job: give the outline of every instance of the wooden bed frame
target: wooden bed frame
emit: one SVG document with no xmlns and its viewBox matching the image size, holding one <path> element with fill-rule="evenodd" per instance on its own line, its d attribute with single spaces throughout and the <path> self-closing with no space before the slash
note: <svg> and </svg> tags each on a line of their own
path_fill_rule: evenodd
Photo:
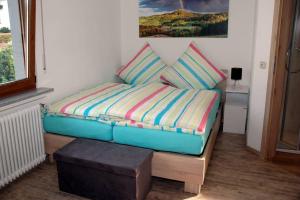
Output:
<svg viewBox="0 0 300 200">
<path fill-rule="evenodd" d="M 184 182 L 184 191 L 190 193 L 199 194 L 201 190 L 201 187 L 204 183 L 205 176 L 215 143 L 220 127 L 221 122 L 223 113 L 224 97 L 223 96 L 218 112 L 215 122 L 213 126 L 203 154 L 200 156 L 194 156 L 175 153 L 159 152 L 155 150 L 152 162 L 152 176 L 154 176 L 174 180 Z M 49 157 L 50 162 L 54 162 L 53 157 L 53 153 L 64 146 L 72 141 L 77 138 L 64 136 L 48 133 L 44 134 L 45 146 L 45 150 Z M 217 87 L 225 91 L 226 85 L 226 81 Z"/>
<path fill-rule="evenodd" d="M 215 142 L 216 138 L 218 134 L 221 121 L 222 110 L 222 106 L 220 106 L 216 120 L 206 145 L 204 153 L 200 156 L 193 156 L 174 153 L 159 152 L 155 152 L 152 161 L 152 174 L 153 176 L 165 178 L 184 182 L 184 191 L 197 194 L 200 193 L 201 187 L 203 185 L 205 176 L 209 161 L 211 157 Z M 64 146 L 72 141 L 77 138 L 64 136 L 48 133 L 47 132 L 44 136 L 46 153 L 49 155 L 50 162 L 54 162 L 53 157 L 53 153 Z"/>
</svg>

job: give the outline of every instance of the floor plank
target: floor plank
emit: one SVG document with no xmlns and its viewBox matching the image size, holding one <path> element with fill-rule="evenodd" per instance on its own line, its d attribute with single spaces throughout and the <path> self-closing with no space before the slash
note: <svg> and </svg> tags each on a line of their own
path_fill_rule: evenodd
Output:
<svg viewBox="0 0 300 200">
<path fill-rule="evenodd" d="M 207 172 L 207 176 L 203 187 L 199 196 L 183 192 L 183 183 L 158 178 L 154 178 L 152 189 L 146 200 L 192 200 L 196 199 L 213 200 L 263 200 L 267 199 L 278 200 L 300 200 L 300 177 L 297 173 L 293 173 L 284 166 L 263 161 L 255 154 L 248 151 L 245 146 L 245 137 L 242 135 L 228 134 L 221 134 L 218 138 L 211 162 Z M 56 199 L 63 200 L 84 200 L 84 198 L 79 197 L 65 193 L 59 191 L 57 184 L 57 177 L 55 164 L 44 163 L 32 171 L 0 191 L 0 200 L 52 200 Z"/>
</svg>

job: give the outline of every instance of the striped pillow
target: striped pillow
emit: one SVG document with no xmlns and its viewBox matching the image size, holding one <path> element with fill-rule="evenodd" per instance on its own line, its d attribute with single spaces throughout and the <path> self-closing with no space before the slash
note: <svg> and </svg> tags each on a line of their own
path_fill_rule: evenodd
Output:
<svg viewBox="0 0 300 200">
<path fill-rule="evenodd" d="M 193 41 L 188 48 L 173 66 L 169 67 L 165 70 L 161 76 L 161 80 L 166 83 L 173 85 L 179 88 L 184 88 L 205 89 L 211 89 L 215 87 L 218 83 L 226 79 L 225 74 L 214 66 L 201 52 L 196 44 Z"/>
<path fill-rule="evenodd" d="M 152 49 L 148 43 L 144 45 L 144 46 L 137 54 L 133 59 L 131 59 L 129 63 L 122 67 L 116 72 L 117 76 L 118 76 L 127 83 L 130 84 L 141 84 L 153 82 L 160 82 L 160 77 L 161 73 L 166 67 L 166 65 L 161 59 Z"/>
</svg>

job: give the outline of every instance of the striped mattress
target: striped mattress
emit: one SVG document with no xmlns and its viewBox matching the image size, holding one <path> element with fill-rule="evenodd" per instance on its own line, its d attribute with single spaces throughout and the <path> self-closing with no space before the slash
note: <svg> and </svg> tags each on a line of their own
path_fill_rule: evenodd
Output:
<svg viewBox="0 0 300 200">
<path fill-rule="evenodd" d="M 93 87 L 54 103 L 50 105 L 47 112 L 51 115 L 55 115 L 96 120 L 113 125 L 124 126 L 130 126 L 143 128 L 164 130 L 184 133 L 197 134 L 202 135 L 205 131 L 209 114 L 220 94 L 213 90 L 181 89 L 176 88 L 160 83 L 152 83 L 141 85 L 130 85 L 118 83 L 111 83 L 109 82 Z"/>
</svg>

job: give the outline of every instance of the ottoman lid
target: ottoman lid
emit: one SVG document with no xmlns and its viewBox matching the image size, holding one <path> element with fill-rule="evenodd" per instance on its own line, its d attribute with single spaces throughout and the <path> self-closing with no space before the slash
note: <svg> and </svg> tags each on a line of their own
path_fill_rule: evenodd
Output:
<svg viewBox="0 0 300 200">
<path fill-rule="evenodd" d="M 53 154 L 56 161 L 60 161 L 95 169 L 111 173 L 135 177 L 140 173 L 142 164 L 152 159 L 153 152 L 152 150 L 129 146 L 112 143 L 98 141 L 94 140 L 84 139 L 76 139 Z M 147 162 L 150 164 L 152 162 Z"/>
</svg>

